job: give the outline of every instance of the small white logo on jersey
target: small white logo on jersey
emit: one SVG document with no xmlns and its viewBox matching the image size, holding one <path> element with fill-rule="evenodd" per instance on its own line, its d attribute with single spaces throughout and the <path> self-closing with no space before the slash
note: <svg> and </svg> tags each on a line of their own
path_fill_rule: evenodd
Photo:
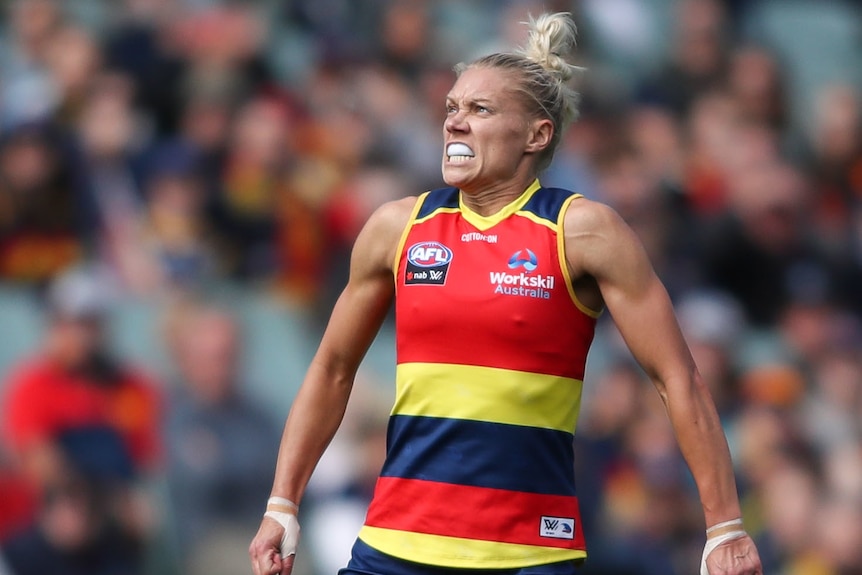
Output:
<svg viewBox="0 0 862 575">
<path fill-rule="evenodd" d="M 543 537 L 563 539 L 574 539 L 575 529 L 575 520 L 572 518 L 568 518 L 545 516 L 541 517 L 539 536 Z"/>
<path fill-rule="evenodd" d="M 489 243 L 497 243 L 499 237 L 495 234 L 488 234 L 488 235 L 477 232 L 470 232 L 462 234 L 461 239 L 462 242 L 483 241 Z"/>
</svg>

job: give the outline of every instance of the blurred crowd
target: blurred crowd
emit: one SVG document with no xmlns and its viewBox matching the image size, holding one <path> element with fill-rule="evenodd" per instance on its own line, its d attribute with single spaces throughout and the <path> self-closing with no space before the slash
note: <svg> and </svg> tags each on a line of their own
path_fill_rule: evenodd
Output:
<svg viewBox="0 0 862 575">
<path fill-rule="evenodd" d="M 733 454 L 746 522 L 770 575 L 852 575 L 862 571 L 862 3 L 849 0 L 367 0 L 72 0 L 11 0 L 3 4 L 0 28 L 0 304 L 22 294 L 38 304 L 38 341 L 0 368 L 0 574 L 117 575 L 246 573 L 246 553 L 269 489 L 284 410 L 299 381 L 272 381 L 287 398 L 275 411 L 250 383 L 242 358 L 258 350 L 255 361 L 277 361 L 276 334 L 244 323 L 237 301 L 269 301 L 271 321 L 281 322 L 312 350 L 329 309 L 345 281 L 349 248 L 366 217 L 383 202 L 440 186 L 443 106 L 455 63 L 521 43 L 525 16 L 548 10 L 572 11 L 579 26 L 581 114 L 542 180 L 612 205 L 639 234 L 674 301 L 685 334 L 718 406 Z M 661 402 L 625 349 L 609 318 L 602 318 L 591 357 L 576 444 L 579 493 L 590 552 L 584 575 L 687 575 L 699 563 L 704 528 L 695 488 L 679 454 Z M 387 370 L 365 369 L 344 426 L 318 468 L 303 507 L 304 545 L 296 570 L 303 575 L 330 573 L 344 564 L 382 461 L 392 382 Z M 163 349 L 162 361 L 140 365 L 116 347 L 110 318 L 137 302 L 150 306 L 153 334 L 131 333 L 132 344 L 154 337 Z M 3 318 L 4 347 L 24 337 Z M 231 298 L 218 297 L 213 286 L 230 286 Z"/>
</svg>

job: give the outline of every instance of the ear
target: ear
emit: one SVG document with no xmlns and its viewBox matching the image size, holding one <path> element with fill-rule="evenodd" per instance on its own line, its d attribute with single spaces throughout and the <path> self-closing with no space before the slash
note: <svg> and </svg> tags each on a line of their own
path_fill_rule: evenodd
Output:
<svg viewBox="0 0 862 575">
<path fill-rule="evenodd" d="M 550 145 L 554 131 L 553 123 L 547 118 L 535 119 L 531 122 L 525 151 L 529 153 L 539 153 Z"/>
</svg>

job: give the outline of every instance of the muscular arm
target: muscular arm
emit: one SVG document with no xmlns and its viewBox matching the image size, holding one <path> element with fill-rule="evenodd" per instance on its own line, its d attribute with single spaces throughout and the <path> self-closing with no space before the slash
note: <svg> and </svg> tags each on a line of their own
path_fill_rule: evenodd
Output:
<svg viewBox="0 0 862 575">
<path fill-rule="evenodd" d="M 356 241 L 351 259 L 350 278 L 334 308 L 329 323 L 287 419 L 279 451 L 272 494 L 299 504 L 309 479 L 323 452 L 341 423 L 359 364 L 378 331 L 394 296 L 393 264 L 399 240 L 415 203 L 414 197 L 383 205 L 372 215 Z M 282 557 L 282 552 L 295 546 L 298 529 L 294 518 L 288 518 L 286 524 L 265 516 L 249 550 L 255 575 L 287 575 L 292 571 L 293 555 Z M 284 537 L 292 537 L 292 545 L 286 545 Z M 293 530 L 287 528 L 292 522 Z"/>
<path fill-rule="evenodd" d="M 299 502 L 316 464 L 341 423 L 358 366 L 377 333 L 394 297 L 393 263 L 400 235 L 407 223 L 415 198 L 409 198 L 385 205 L 373 214 L 357 239 L 352 254 L 349 281 L 334 307 L 329 323 L 288 416 L 279 452 L 272 494 Z"/>
<path fill-rule="evenodd" d="M 600 295 L 630 350 L 656 387 L 665 405 L 682 453 L 696 481 L 708 526 L 741 516 L 728 447 L 712 400 L 699 374 L 679 328 L 667 292 L 655 273 L 641 244 L 633 232 L 612 209 L 583 199 L 571 203 L 564 222 L 567 259 L 574 277 L 588 276 L 594 278 Z"/>
</svg>

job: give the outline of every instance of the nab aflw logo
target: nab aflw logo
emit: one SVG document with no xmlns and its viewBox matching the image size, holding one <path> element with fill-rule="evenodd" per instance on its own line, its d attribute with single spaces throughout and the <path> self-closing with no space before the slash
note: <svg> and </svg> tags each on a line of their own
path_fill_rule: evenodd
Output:
<svg viewBox="0 0 862 575">
<path fill-rule="evenodd" d="M 406 285 L 424 284 L 433 285 L 444 285 L 453 253 L 451 249 L 441 243 L 430 241 L 413 244 L 406 252 L 407 258 L 404 281 Z"/>
<path fill-rule="evenodd" d="M 567 518 L 546 516 L 542 516 L 540 526 L 540 536 L 545 537 L 563 539 L 574 539 L 575 521 L 573 518 Z"/>
</svg>

